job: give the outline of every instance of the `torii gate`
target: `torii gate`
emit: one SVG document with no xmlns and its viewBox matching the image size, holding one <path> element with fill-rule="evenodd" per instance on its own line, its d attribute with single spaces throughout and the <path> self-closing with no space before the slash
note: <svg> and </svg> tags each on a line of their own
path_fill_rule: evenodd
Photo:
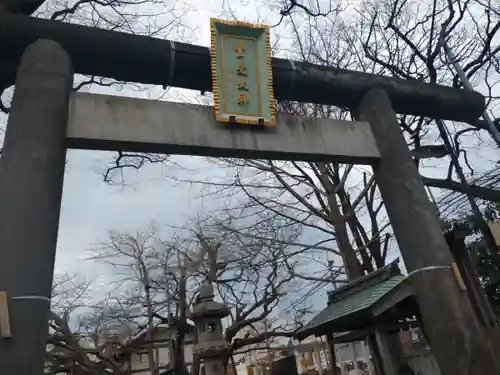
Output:
<svg viewBox="0 0 500 375">
<path fill-rule="evenodd" d="M 91 94 L 71 93 L 73 69 L 69 56 L 57 42 L 41 39 L 27 48 L 21 60 L 0 163 L 0 290 L 7 291 L 8 298 L 0 303 L 0 327 L 4 339 L 0 338 L 0 374 L 33 375 L 41 373 L 47 336 L 47 321 L 54 263 L 66 152 L 67 148 L 158 152 L 176 154 L 314 161 L 331 161 L 372 165 L 389 216 L 418 300 L 431 344 L 443 375 L 476 374 L 497 374 L 500 369 L 491 340 L 477 319 L 467 295 L 460 288 L 451 270 L 452 259 L 433 208 L 427 197 L 423 184 L 400 129 L 391 101 L 385 91 L 375 88 L 367 91 L 355 110 L 357 122 L 278 115 L 278 127 L 266 131 L 244 128 L 228 128 L 215 121 L 212 109 L 207 107 Z"/>
</svg>

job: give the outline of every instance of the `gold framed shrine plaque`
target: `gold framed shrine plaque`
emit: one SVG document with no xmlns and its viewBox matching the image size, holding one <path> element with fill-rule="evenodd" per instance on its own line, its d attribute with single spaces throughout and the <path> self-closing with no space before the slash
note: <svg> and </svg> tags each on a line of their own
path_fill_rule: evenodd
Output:
<svg viewBox="0 0 500 375">
<path fill-rule="evenodd" d="M 265 25 L 252 24 L 236 21 L 229 21 L 211 18 L 210 22 L 211 28 L 211 65 L 215 112 L 216 120 L 222 122 L 245 124 L 252 124 L 272 127 L 276 126 L 275 105 L 274 98 L 269 27 Z"/>
</svg>

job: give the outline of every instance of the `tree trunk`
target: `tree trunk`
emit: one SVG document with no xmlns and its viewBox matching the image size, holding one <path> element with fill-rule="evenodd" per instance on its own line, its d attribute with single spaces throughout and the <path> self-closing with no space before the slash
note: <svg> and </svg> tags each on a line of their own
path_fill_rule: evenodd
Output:
<svg viewBox="0 0 500 375">
<path fill-rule="evenodd" d="M 316 163 L 317 166 L 320 173 L 320 180 L 326 192 L 329 209 L 329 217 L 331 225 L 334 227 L 336 241 L 340 249 L 341 254 L 346 271 L 348 279 L 353 280 L 363 276 L 363 272 L 359 261 L 354 250 L 351 245 L 348 234 L 346 222 L 339 208 L 337 200 L 335 196 L 335 188 L 329 178 L 327 169 L 324 163 Z"/>
<path fill-rule="evenodd" d="M 144 286 L 146 298 L 147 310 L 148 328 L 146 336 L 147 347 L 147 351 L 149 364 L 150 373 L 153 375 L 158 375 L 158 370 L 154 353 L 155 346 L 152 341 L 153 337 L 153 328 L 154 330 L 153 321 L 153 310 L 150 287 L 151 288 L 148 275 L 148 270 L 144 264 L 143 270 L 143 274 Z"/>
<path fill-rule="evenodd" d="M 188 374 L 187 367 L 185 361 L 185 349 L 184 345 L 187 325 L 186 313 L 187 308 L 186 303 L 186 275 L 184 266 L 180 266 L 179 289 L 179 314 L 177 324 L 177 335 L 174 341 L 174 345 L 173 366 L 175 375 L 181 375 Z"/>
</svg>

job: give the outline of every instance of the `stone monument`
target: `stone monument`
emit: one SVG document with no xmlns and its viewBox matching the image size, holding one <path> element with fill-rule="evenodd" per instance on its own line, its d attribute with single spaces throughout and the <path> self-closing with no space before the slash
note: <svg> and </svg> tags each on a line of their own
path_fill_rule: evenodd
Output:
<svg viewBox="0 0 500 375">
<path fill-rule="evenodd" d="M 198 335 L 198 344 L 194 345 L 193 350 L 193 355 L 198 357 L 203 363 L 207 375 L 221 375 L 225 374 L 225 366 L 227 362 L 229 351 L 228 345 L 223 336 L 223 332 L 221 320 L 229 315 L 229 309 L 224 305 L 214 301 L 214 293 L 212 284 L 210 280 L 206 280 L 201 284 L 198 300 L 191 313 L 190 318 L 194 321 Z"/>
</svg>

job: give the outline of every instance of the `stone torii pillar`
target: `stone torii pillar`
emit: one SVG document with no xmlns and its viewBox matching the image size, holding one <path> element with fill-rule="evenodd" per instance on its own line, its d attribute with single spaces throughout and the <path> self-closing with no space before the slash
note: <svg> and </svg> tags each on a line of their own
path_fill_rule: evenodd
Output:
<svg viewBox="0 0 500 375">
<path fill-rule="evenodd" d="M 200 287 L 199 301 L 194 307 L 190 317 L 195 323 L 198 334 L 198 344 L 193 346 L 193 355 L 203 360 L 206 375 L 221 375 L 225 374 L 225 367 L 229 353 L 228 346 L 223 336 L 221 319 L 229 315 L 229 309 L 224 305 L 214 301 L 214 293 L 212 283 L 206 279 Z"/>
<path fill-rule="evenodd" d="M 354 114 L 357 119 L 369 122 L 379 150 L 381 158 L 373 167 L 377 183 L 395 234 L 421 314 L 427 338 L 440 369 L 442 375 L 497 375 L 500 371 L 500 358 L 491 333 L 480 324 L 466 292 L 461 289 L 452 270 L 453 259 L 451 255 L 434 208 L 428 199 L 423 183 L 403 135 L 390 99 L 386 92 L 380 89 L 373 89 L 364 96 Z"/>
<path fill-rule="evenodd" d="M 65 141 L 69 99 L 73 80 L 73 70 L 69 56 L 58 43 L 48 40 L 39 40 L 26 48 L 19 67 L 0 163 L 0 252 L 2 259 L 0 263 L 0 291 L 6 292 L 8 298 L 6 311 L 0 311 L 0 315 L 7 315 L 10 327 L 9 337 L 0 337 L 0 375 L 34 375 L 43 374 L 48 328 L 49 311 L 61 200 L 66 151 Z"/>
</svg>

